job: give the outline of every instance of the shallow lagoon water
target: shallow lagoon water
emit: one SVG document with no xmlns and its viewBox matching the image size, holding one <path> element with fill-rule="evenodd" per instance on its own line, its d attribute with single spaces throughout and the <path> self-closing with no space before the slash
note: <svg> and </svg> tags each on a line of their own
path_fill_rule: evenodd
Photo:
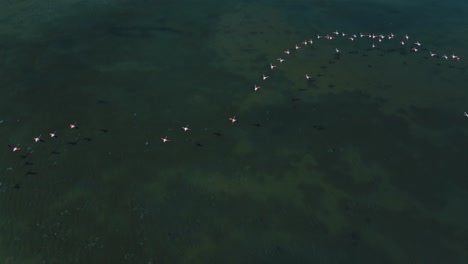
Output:
<svg viewBox="0 0 468 264">
<path fill-rule="evenodd" d="M 468 108 L 466 49 L 467 3 L 460 1 L 232 1 L 228 3 L 184 1 L 1 1 L 0 22 L 0 140 L 6 148 L 0 154 L 0 256 L 4 263 L 376 263 L 467 263 L 468 232 L 465 226 L 468 185 L 466 178 L 468 119 L 462 115 Z M 402 51 L 397 42 L 385 42 L 376 49 L 371 49 L 369 40 L 322 42 L 292 55 L 263 83 L 260 77 L 284 50 L 307 38 L 336 31 L 367 32 L 415 36 L 427 49 L 418 54 Z M 430 58 L 428 51 L 459 54 L 463 59 L 459 62 Z M 24 152 L 12 153 L 5 145 L 19 143 Z M 35 144 L 31 139 L 41 133 L 46 142 Z M 227 118 L 236 114 L 240 121 L 232 126 Z M 77 121 L 79 130 L 67 130 L 67 124 Z M 46 135 L 56 130 L 59 137 L 51 141 Z M 184 134 L 179 127 L 188 124 L 193 130 Z M 163 145 L 158 138 L 166 136 L 173 140 Z M 313 76 L 313 82 L 304 81 L 305 72 Z M 254 83 L 263 86 L 257 93 L 252 92 Z M 341 57 L 333 54 L 336 47 L 343 51 Z"/>
</svg>

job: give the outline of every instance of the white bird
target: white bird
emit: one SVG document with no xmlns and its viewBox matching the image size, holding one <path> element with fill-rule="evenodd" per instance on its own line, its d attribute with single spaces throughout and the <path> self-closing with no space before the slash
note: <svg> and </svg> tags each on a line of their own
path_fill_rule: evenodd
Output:
<svg viewBox="0 0 468 264">
<path fill-rule="evenodd" d="M 21 150 L 22 149 L 17 146 L 9 145 L 7 146 L 14 152 Z"/>
<path fill-rule="evenodd" d="M 69 124 L 69 127 L 72 129 L 77 129 L 78 128 L 76 124 L 78 123 L 76 122 L 72 124 Z"/>
<path fill-rule="evenodd" d="M 39 137 L 35 137 L 33 138 L 34 142 L 44 142 L 41 138 L 40 140 L 41 135 L 37 136 Z"/>
<path fill-rule="evenodd" d="M 232 117 L 228 119 L 232 122 L 230 123 L 234 123 L 238 121 L 235 116 Z"/>
</svg>

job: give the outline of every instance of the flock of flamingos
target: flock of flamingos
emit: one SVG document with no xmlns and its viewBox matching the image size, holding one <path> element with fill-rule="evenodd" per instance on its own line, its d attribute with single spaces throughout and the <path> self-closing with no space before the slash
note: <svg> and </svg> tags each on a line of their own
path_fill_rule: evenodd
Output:
<svg viewBox="0 0 468 264">
<path fill-rule="evenodd" d="M 323 35 L 316 35 L 315 40 L 311 39 L 301 41 L 300 44 L 295 45 L 290 49 L 283 50 L 283 55 L 277 58 L 277 64 L 270 63 L 268 71 L 272 72 L 281 64 L 287 62 L 287 57 L 293 52 L 300 52 L 300 49 L 313 45 L 319 41 L 328 40 L 330 41 L 336 38 L 345 38 L 352 42 L 360 38 L 366 38 L 372 41 L 370 48 L 377 49 L 380 43 L 397 38 L 397 36 L 392 33 L 388 34 L 349 34 L 336 31 L 329 34 Z M 410 36 L 406 35 L 399 36 L 399 45 L 403 48 L 408 48 L 409 51 L 413 53 L 424 52 L 429 52 L 429 56 L 438 59 L 449 61 L 449 60 L 457 62 L 461 60 L 461 57 L 453 53 L 438 53 L 421 48 L 422 44 L 417 40 L 412 40 Z M 19 144 L 9 144 L 8 147 L 10 151 L 15 152 L 23 151 Z M 36 136 L 32 135 L 31 140 L 36 143 L 42 143 L 46 141 L 40 137 L 41 135 Z M 57 131 L 52 131 L 48 133 L 48 138 L 51 140 L 58 137 Z M 227 117 L 227 121 L 234 123 L 238 122 L 238 118 L 235 116 Z M 76 122 L 68 124 L 68 129 L 78 129 L 78 124 Z M 172 140 L 166 136 L 160 137 L 161 143 L 167 143 Z M 267 82 L 270 76 L 267 74 L 262 74 L 261 79 L 262 82 Z M 183 125 L 181 128 L 183 132 L 190 132 L 191 128 L 187 125 Z M 252 86 L 254 92 L 258 92 L 262 86 L 255 84 Z M 334 51 L 337 55 L 341 54 L 341 50 L 336 47 Z M 305 74 L 305 79 L 310 80 L 311 76 Z M 464 112 L 464 116 L 468 118 L 468 113 Z"/>
</svg>

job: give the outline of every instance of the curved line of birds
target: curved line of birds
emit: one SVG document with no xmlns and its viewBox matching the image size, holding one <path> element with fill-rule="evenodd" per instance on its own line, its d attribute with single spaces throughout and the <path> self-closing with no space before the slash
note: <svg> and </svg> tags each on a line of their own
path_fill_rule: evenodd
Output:
<svg viewBox="0 0 468 264">
<path fill-rule="evenodd" d="M 390 40 L 395 38 L 397 36 L 392 33 L 386 35 L 382 34 L 349 34 L 342 32 L 335 31 L 330 34 L 324 35 L 316 34 L 316 39 L 333 40 L 339 37 L 346 38 L 350 41 L 354 41 L 359 38 L 367 38 L 373 40 L 371 48 L 377 48 L 377 45 L 385 40 Z M 417 53 L 422 45 L 419 41 L 411 43 L 410 38 L 407 34 L 402 36 L 399 43 L 402 46 L 411 46 L 410 51 L 414 53 Z M 306 46 L 312 46 L 315 42 L 311 39 L 301 41 L 301 44 L 297 44 L 291 49 L 283 50 L 284 57 L 290 55 L 293 51 L 297 51 Z M 429 56 L 437 58 L 442 58 L 446 60 L 452 59 L 450 60 L 460 61 L 461 57 L 452 53 L 449 57 L 447 54 L 440 55 L 429 50 Z M 21 150 L 19 144 L 15 145 L 9 144 L 8 146 L 11 151 L 16 152 Z M 41 142 L 45 142 L 40 135 L 32 138 L 35 143 Z M 227 119 L 233 124 L 239 121 L 235 115 Z M 167 143 L 172 140 L 165 136 L 159 138 L 163 143 Z M 191 129 L 189 125 L 181 126 L 181 129 L 185 132 L 189 132 Z M 58 136 L 56 131 L 48 133 L 48 136 L 52 139 Z M 76 122 L 68 125 L 69 129 L 77 129 L 78 127 Z M 254 92 L 256 92 L 262 87 L 254 83 L 253 88 Z M 279 56 L 276 60 L 281 64 L 287 60 Z M 262 74 L 262 81 L 266 81 L 271 76 Z M 278 67 L 271 62 L 269 66 L 271 71 Z M 335 54 L 340 55 L 342 51 L 335 47 Z M 305 79 L 310 81 L 311 77 L 307 74 L 305 74 Z M 464 112 L 464 116 L 468 117 L 468 113 Z"/>
</svg>

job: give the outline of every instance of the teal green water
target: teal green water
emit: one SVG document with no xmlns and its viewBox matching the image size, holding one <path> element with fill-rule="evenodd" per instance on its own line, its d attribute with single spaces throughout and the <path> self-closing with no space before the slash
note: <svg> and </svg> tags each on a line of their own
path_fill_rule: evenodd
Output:
<svg viewBox="0 0 468 264">
<path fill-rule="evenodd" d="M 338 1 L 164 1 L 126 0 L 12 1 L 0 0 L 0 142 L 4 147 L 0 154 L 0 263 L 390 263 L 468 263 L 468 179 L 468 120 L 462 113 L 468 110 L 467 74 L 468 4 L 464 1 Z M 424 44 L 420 53 L 411 53 L 388 40 L 372 50 L 370 39 L 317 41 L 315 35 L 336 31 L 411 35 L 410 43 L 417 40 Z M 281 52 L 311 37 L 317 43 L 287 57 Z M 264 83 L 260 78 L 279 55 L 287 59 Z M 462 56 L 460 62 L 429 57 L 429 51 Z M 13 154 L 6 145 L 19 143 L 22 150 Z M 34 143 L 32 138 L 41 134 L 46 142 Z M 240 120 L 232 126 L 227 119 L 234 115 Z M 51 141 L 47 133 L 56 131 L 59 137 Z M 185 134 L 179 127 L 188 124 L 192 130 Z M 68 129 L 67 124 L 77 122 L 78 130 Z M 310 83 L 303 80 L 306 73 L 314 77 Z M 166 136 L 173 141 L 163 144 L 159 139 Z M 335 47 L 343 51 L 341 56 L 334 55 Z M 254 83 L 263 87 L 253 93 Z"/>
</svg>

